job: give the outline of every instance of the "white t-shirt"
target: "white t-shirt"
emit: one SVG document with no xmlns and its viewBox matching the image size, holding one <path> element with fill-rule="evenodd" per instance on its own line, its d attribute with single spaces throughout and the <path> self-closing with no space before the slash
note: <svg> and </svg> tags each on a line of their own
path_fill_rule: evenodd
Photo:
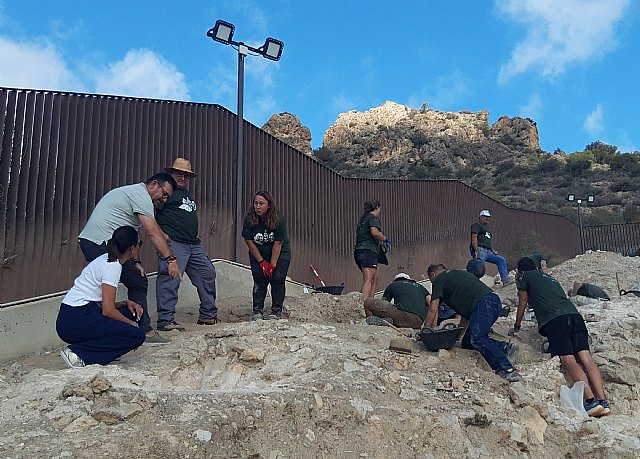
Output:
<svg viewBox="0 0 640 459">
<path fill-rule="evenodd" d="M 102 302 L 102 285 L 106 284 L 117 288 L 121 273 L 122 267 L 118 260 L 111 262 L 107 262 L 108 254 L 103 254 L 95 259 L 83 269 L 80 275 L 75 279 L 74 284 L 63 299 L 62 302 L 70 306 L 83 306 L 92 301 L 97 302 Z"/>
</svg>

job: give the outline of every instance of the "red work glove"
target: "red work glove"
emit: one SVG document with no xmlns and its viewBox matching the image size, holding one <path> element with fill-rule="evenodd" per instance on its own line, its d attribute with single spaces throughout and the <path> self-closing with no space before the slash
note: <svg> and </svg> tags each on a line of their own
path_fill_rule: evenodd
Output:
<svg viewBox="0 0 640 459">
<path fill-rule="evenodd" d="M 273 268 L 270 264 L 270 263 L 264 260 L 258 264 L 261 266 L 263 272 L 266 277 L 271 277 L 272 271 L 273 273 Z"/>
</svg>

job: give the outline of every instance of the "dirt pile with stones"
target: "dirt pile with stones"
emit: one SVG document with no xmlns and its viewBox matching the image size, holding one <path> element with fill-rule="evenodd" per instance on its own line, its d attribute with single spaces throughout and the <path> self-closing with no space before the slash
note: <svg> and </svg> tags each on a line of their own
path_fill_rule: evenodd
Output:
<svg viewBox="0 0 640 459">
<path fill-rule="evenodd" d="M 576 279 L 595 283 L 610 291 L 612 302 L 595 301 L 580 307 L 594 341 L 594 357 L 602 371 L 614 414 L 598 420 L 583 420 L 575 411 L 559 406 L 559 387 L 566 382 L 557 360 L 542 352 L 534 323 L 526 323 L 516 341 L 521 349 L 515 363 L 524 380 L 510 385 L 493 374 L 479 354 L 458 347 L 433 353 L 414 342 L 412 355 L 402 355 L 388 350 L 390 340 L 398 335 L 389 328 L 362 325 L 361 295 L 354 293 L 338 296 L 319 294 L 287 299 L 289 320 L 249 322 L 252 301 L 248 298 L 230 298 L 219 301 L 225 323 L 210 327 L 193 327 L 182 333 L 171 332 L 172 344 L 136 350 L 114 364 L 73 370 L 47 367 L 33 368 L 24 361 L 4 364 L 0 378 L 0 457 L 14 458 L 162 457 L 174 458 L 417 457 L 638 457 L 640 453 L 640 336 L 640 298 L 616 296 L 615 272 L 625 272 L 620 280 L 628 286 L 637 280 L 639 261 L 607 253 L 589 253 L 551 269 L 566 288 Z M 504 335 L 513 322 L 513 315 L 500 319 L 494 330 Z M 509 286 L 499 291 L 505 302 L 515 294 Z"/>
</svg>

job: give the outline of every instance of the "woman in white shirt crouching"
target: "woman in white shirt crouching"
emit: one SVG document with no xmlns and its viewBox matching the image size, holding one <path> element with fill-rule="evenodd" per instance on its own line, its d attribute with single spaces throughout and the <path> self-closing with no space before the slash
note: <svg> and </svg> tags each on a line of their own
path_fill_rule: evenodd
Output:
<svg viewBox="0 0 640 459">
<path fill-rule="evenodd" d="M 112 237 L 107 243 L 108 253 L 98 257 L 84 268 L 72 287 L 63 299 L 56 323 L 56 329 L 59 337 L 70 345 L 59 353 L 69 367 L 76 368 L 92 364 L 104 365 L 137 348 L 145 341 L 145 335 L 137 323 L 143 312 L 141 305 L 129 300 L 115 303 L 117 288 L 123 264 L 131 258 L 136 258 L 139 243 L 137 230 L 130 226 L 124 226 L 115 230 Z"/>
</svg>

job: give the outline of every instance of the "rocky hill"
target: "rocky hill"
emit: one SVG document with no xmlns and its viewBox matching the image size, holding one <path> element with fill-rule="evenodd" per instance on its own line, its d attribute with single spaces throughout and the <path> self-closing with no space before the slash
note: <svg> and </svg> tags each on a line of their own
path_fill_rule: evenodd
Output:
<svg viewBox="0 0 640 459">
<path fill-rule="evenodd" d="M 511 207 L 555 213 L 576 220 L 576 210 L 567 204 L 566 198 L 569 193 L 597 196 L 595 203 L 584 209 L 584 224 L 640 222 L 640 198 L 637 192 L 640 187 L 637 177 L 640 173 L 640 153 L 620 154 L 616 147 L 597 142 L 588 145 L 583 152 L 566 153 L 558 150 L 552 153 L 540 150 L 537 124 L 531 119 L 503 116 L 490 126 L 488 111 L 443 112 L 425 108 L 415 109 L 392 102 L 363 112 L 351 111 L 340 115 L 337 120 L 325 133 L 323 147 L 311 153 L 316 159 L 343 175 L 351 177 L 424 179 L 458 179 Z M 308 154 L 310 139 L 308 131 L 293 114 L 274 115 L 264 128 L 269 132 Z"/>
</svg>

